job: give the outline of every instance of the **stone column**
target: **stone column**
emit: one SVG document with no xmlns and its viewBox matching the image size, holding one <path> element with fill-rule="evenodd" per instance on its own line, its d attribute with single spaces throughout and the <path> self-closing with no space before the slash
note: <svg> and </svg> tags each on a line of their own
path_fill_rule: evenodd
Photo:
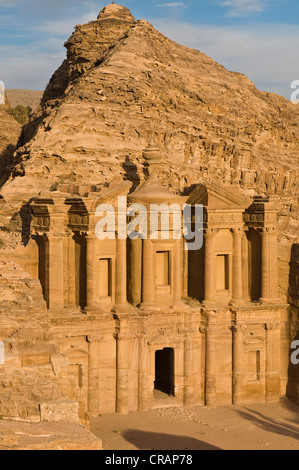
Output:
<svg viewBox="0 0 299 470">
<path fill-rule="evenodd" d="M 205 241 L 205 301 L 209 301 L 213 300 L 214 292 L 214 262 L 213 239 L 213 232 L 207 230 L 204 235 Z"/>
<path fill-rule="evenodd" d="M 272 385 L 273 363 L 273 324 L 269 323 L 265 325 L 266 333 L 266 388 L 265 392 L 266 396 L 266 401 L 271 403 L 272 399 Z"/>
<path fill-rule="evenodd" d="M 47 291 L 48 293 L 48 297 L 47 301 L 49 309 L 57 309 L 64 308 L 64 235 L 50 233 L 47 235 L 48 241 L 46 272 L 47 270 L 46 276 L 48 287 Z"/>
<path fill-rule="evenodd" d="M 194 393 L 193 370 L 193 339 L 191 335 L 187 335 L 184 344 L 184 373 L 185 379 L 184 400 L 184 404 L 188 406 L 194 404 Z"/>
<path fill-rule="evenodd" d="M 175 248 L 173 254 L 173 293 L 174 304 L 182 305 L 182 292 L 181 273 L 182 261 L 181 244 L 180 240 L 175 242 Z"/>
<path fill-rule="evenodd" d="M 233 301 L 238 302 L 242 300 L 243 289 L 242 280 L 242 242 L 243 230 L 233 230 L 233 276 L 232 291 L 232 295 Z"/>
<path fill-rule="evenodd" d="M 248 240 L 245 232 L 243 232 L 242 243 L 242 274 L 243 294 L 243 298 L 246 302 L 250 300 L 249 293 L 249 261 L 248 244 Z"/>
<path fill-rule="evenodd" d="M 280 389 L 280 366 L 281 362 L 280 351 L 281 347 L 280 340 L 279 322 L 271 322 L 265 325 L 266 333 L 266 388 L 265 393 L 267 402 L 275 402 L 279 399 L 281 394 Z"/>
<path fill-rule="evenodd" d="M 206 397 L 206 406 L 215 406 L 216 402 L 216 370 L 215 345 L 216 323 L 216 312 L 209 312 L 208 315 L 209 315 L 208 326 L 206 329 L 206 385 L 205 389 Z"/>
<path fill-rule="evenodd" d="M 283 393 L 281 385 L 282 379 L 282 364 L 281 349 L 282 351 L 281 344 L 281 326 L 280 321 L 273 321 L 273 347 L 272 351 L 273 357 L 272 363 L 273 377 L 272 381 L 273 385 L 273 401 L 279 401 Z"/>
<path fill-rule="evenodd" d="M 67 268 L 68 276 L 68 303 L 70 307 L 76 305 L 76 290 L 75 267 L 75 243 L 73 237 L 73 232 L 69 232 L 67 235 L 68 251 L 68 270 Z"/>
<path fill-rule="evenodd" d="M 117 238 L 117 246 L 116 269 L 115 267 L 116 273 L 115 300 L 115 305 L 113 310 L 117 311 L 121 311 L 128 308 L 127 299 L 127 260 L 126 239 L 121 239 Z"/>
<path fill-rule="evenodd" d="M 275 299 L 279 298 L 278 297 L 278 268 L 277 239 L 277 230 L 273 228 L 270 232 L 270 298 Z"/>
<path fill-rule="evenodd" d="M 92 336 L 88 336 L 89 349 L 88 364 L 88 411 L 91 416 L 96 416 L 99 412 L 99 343 L 102 339 L 102 337 Z"/>
<path fill-rule="evenodd" d="M 270 234 L 268 229 L 264 229 L 261 233 L 262 239 L 262 268 L 261 266 L 262 272 L 262 278 L 261 301 L 268 301 L 270 298 Z"/>
<path fill-rule="evenodd" d="M 243 400 L 243 375 L 244 377 L 243 368 L 244 364 L 243 357 L 243 327 L 239 325 L 235 325 L 231 327 L 233 334 L 232 340 L 233 342 L 233 356 L 232 361 L 233 369 L 232 392 L 232 402 L 234 405 L 238 405 L 242 404 Z"/>
<path fill-rule="evenodd" d="M 130 246 L 130 259 L 129 263 L 130 269 L 130 275 L 128 281 L 130 288 L 130 299 L 134 305 L 139 305 L 142 300 L 141 293 L 142 295 L 142 241 L 139 237 L 135 240 L 129 240 Z"/>
<path fill-rule="evenodd" d="M 97 239 L 95 233 L 88 233 L 86 236 L 86 309 L 87 311 L 96 309 L 96 284 L 95 286 L 96 278 L 96 245 Z"/>
<path fill-rule="evenodd" d="M 185 241 L 186 240 L 182 239 L 183 260 L 183 297 L 186 298 L 188 297 L 188 261 L 189 263 L 188 254 L 189 254 L 188 250 L 185 249 Z"/>
<path fill-rule="evenodd" d="M 128 342 L 129 338 L 127 333 L 118 333 L 115 335 L 117 343 L 117 359 L 116 382 L 116 412 L 122 414 L 128 414 L 129 410 L 129 388 L 128 365 Z"/>
<path fill-rule="evenodd" d="M 138 366 L 138 411 L 148 411 L 151 407 L 149 389 L 148 359 L 148 345 L 147 345 L 145 333 L 139 335 L 138 340 L 139 357 Z"/>
<path fill-rule="evenodd" d="M 149 239 L 143 239 L 143 258 L 142 281 L 142 307 L 150 307 L 155 305 L 155 294 L 156 288 L 155 284 L 154 261 L 153 242 Z"/>
</svg>

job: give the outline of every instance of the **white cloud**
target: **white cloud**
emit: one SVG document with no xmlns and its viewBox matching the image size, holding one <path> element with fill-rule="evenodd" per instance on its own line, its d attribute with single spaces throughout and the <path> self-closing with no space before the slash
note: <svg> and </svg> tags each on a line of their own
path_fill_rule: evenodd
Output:
<svg viewBox="0 0 299 470">
<path fill-rule="evenodd" d="M 11 8 L 15 6 L 15 1 L 13 0 L 0 0 L 0 7 L 5 8 Z"/>
<path fill-rule="evenodd" d="M 164 8 L 173 8 L 178 7 L 187 8 L 187 7 L 184 3 L 180 2 L 173 2 L 171 3 L 165 3 L 157 5 L 157 7 Z"/>
<path fill-rule="evenodd" d="M 221 1 L 221 5 L 228 8 L 227 16 L 236 17 L 241 17 L 250 15 L 250 14 L 264 11 L 266 6 L 267 0 L 225 0 Z"/>
<path fill-rule="evenodd" d="M 69 37 L 74 30 L 74 26 L 77 24 L 85 24 L 96 19 L 99 13 L 99 7 L 97 9 L 90 11 L 82 16 L 78 17 L 74 17 L 66 19 L 54 20 L 47 20 L 40 23 L 40 25 L 36 26 L 35 30 L 40 32 L 47 33 L 52 35 L 65 36 Z"/>
<path fill-rule="evenodd" d="M 0 79 L 4 82 L 7 89 L 13 88 L 43 90 L 49 81 L 53 73 L 61 64 L 65 57 L 65 52 L 62 50 L 61 52 L 47 51 L 40 52 L 37 47 L 19 46 L 0 46 Z"/>
<path fill-rule="evenodd" d="M 23 32 L 25 41 L 29 33 L 36 36 L 35 42 L 28 45 L 20 46 L 6 45 L 0 46 L 0 80 L 3 80 L 7 88 L 14 88 L 43 90 L 46 86 L 55 70 L 59 67 L 66 56 L 66 51 L 63 46 L 64 42 L 73 32 L 75 24 L 84 24 L 96 18 L 104 2 L 101 3 L 96 6 L 93 2 L 88 2 L 90 7 L 95 9 L 80 16 L 72 17 L 71 19 L 45 20 L 33 25 L 23 25 L 18 17 L 14 25 L 14 30 Z M 6 24 L 12 24 L 12 18 L 6 16 Z M 7 39 L 7 32 L 3 30 L 0 34 L 3 38 Z M 12 34 L 12 38 L 16 38 L 19 33 Z"/>
<path fill-rule="evenodd" d="M 184 22 L 157 20 L 152 23 L 164 34 L 177 42 L 199 50 L 205 53 L 229 69 L 246 74 L 260 90 L 276 92 L 290 99 L 291 93 L 291 83 L 299 78 L 298 57 L 297 45 L 299 34 L 299 26 L 291 25 L 263 25 L 259 24 L 245 27 L 229 27 L 214 25 L 207 25 L 195 26 Z"/>
</svg>

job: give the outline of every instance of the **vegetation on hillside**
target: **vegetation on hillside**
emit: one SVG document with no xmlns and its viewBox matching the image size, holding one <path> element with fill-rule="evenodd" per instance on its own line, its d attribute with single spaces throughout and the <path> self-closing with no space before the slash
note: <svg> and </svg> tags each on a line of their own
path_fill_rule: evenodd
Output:
<svg viewBox="0 0 299 470">
<path fill-rule="evenodd" d="M 28 107 L 25 107 L 21 105 L 18 105 L 14 108 L 12 108 L 7 111 L 19 124 L 23 125 L 27 123 L 29 119 L 30 115 L 32 111 L 31 107 L 27 106 Z"/>
</svg>

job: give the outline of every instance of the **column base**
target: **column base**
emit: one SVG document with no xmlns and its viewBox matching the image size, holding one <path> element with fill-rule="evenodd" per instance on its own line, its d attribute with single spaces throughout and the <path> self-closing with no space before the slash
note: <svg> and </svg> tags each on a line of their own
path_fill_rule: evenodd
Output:
<svg viewBox="0 0 299 470">
<path fill-rule="evenodd" d="M 114 305 L 111 311 L 111 312 L 116 314 L 119 313 L 130 313 L 133 309 L 133 308 L 130 304 L 126 302 L 127 303 L 122 304 L 118 304 Z"/>
<path fill-rule="evenodd" d="M 87 315 L 90 315 L 101 314 L 105 313 L 104 309 L 99 305 L 95 306 L 86 307 L 83 309 L 83 313 Z"/>
<path fill-rule="evenodd" d="M 182 301 L 178 301 L 180 300 L 173 302 L 171 306 L 171 308 L 176 309 L 181 309 L 179 310 L 185 309 L 189 309 L 189 306 L 185 303 Z"/>
<path fill-rule="evenodd" d="M 209 300 L 205 300 L 201 302 L 202 307 L 207 308 L 215 308 L 217 307 L 222 308 L 229 305 L 229 300 L 219 299 L 214 299 L 213 301 Z"/>
<path fill-rule="evenodd" d="M 159 308 L 156 303 L 152 302 L 147 302 L 149 303 L 145 302 L 147 303 L 141 303 L 140 305 L 140 309 L 143 310 L 159 310 Z"/>
<path fill-rule="evenodd" d="M 249 302 L 248 300 L 240 299 L 231 299 L 229 303 L 230 306 L 242 306 Z"/>
<path fill-rule="evenodd" d="M 284 302 L 279 298 L 261 298 L 258 300 L 262 303 L 273 304 L 280 304 Z"/>
</svg>

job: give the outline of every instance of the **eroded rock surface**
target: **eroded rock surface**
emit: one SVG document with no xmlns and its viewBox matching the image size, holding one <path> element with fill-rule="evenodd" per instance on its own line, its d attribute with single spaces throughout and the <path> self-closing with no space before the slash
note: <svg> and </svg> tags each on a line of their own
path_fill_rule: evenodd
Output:
<svg viewBox="0 0 299 470">
<path fill-rule="evenodd" d="M 0 193 L 8 203 L 17 206 L 43 189 L 55 188 L 58 182 L 76 181 L 81 182 L 92 180 L 95 184 L 127 177 L 136 185 L 144 178 L 141 162 L 141 152 L 151 138 L 164 151 L 164 169 L 160 176 L 162 182 L 178 192 L 198 182 L 213 180 L 240 186 L 246 194 L 277 194 L 281 199 L 281 231 L 294 235 L 298 222 L 298 184 L 299 108 L 278 95 L 260 92 L 248 78 L 241 74 L 230 72 L 213 60 L 202 53 L 177 44 L 161 34 L 145 20 L 135 21 L 127 9 L 118 5 L 110 5 L 103 10 L 96 21 L 78 27 L 66 44 L 68 53 L 67 59 L 53 76 L 44 94 L 42 106 L 31 123 L 24 129 L 23 146 L 16 151 L 11 177 Z"/>
<path fill-rule="evenodd" d="M 5 105 L 0 105 L 0 187 L 9 175 L 7 172 L 7 168 L 9 167 L 21 133 L 21 126 L 7 112 L 9 108 L 9 104 L 7 100 Z"/>
<path fill-rule="evenodd" d="M 59 395 L 50 358 L 56 356 L 57 348 L 49 333 L 49 319 L 39 280 L 34 279 L 13 262 L 5 261 L 0 261 L 0 338 L 5 346 L 5 354 L 0 366 L 0 416 L 6 416 L 16 418 L 35 418 L 39 416 L 39 404 L 43 402 L 57 399 Z"/>
</svg>

